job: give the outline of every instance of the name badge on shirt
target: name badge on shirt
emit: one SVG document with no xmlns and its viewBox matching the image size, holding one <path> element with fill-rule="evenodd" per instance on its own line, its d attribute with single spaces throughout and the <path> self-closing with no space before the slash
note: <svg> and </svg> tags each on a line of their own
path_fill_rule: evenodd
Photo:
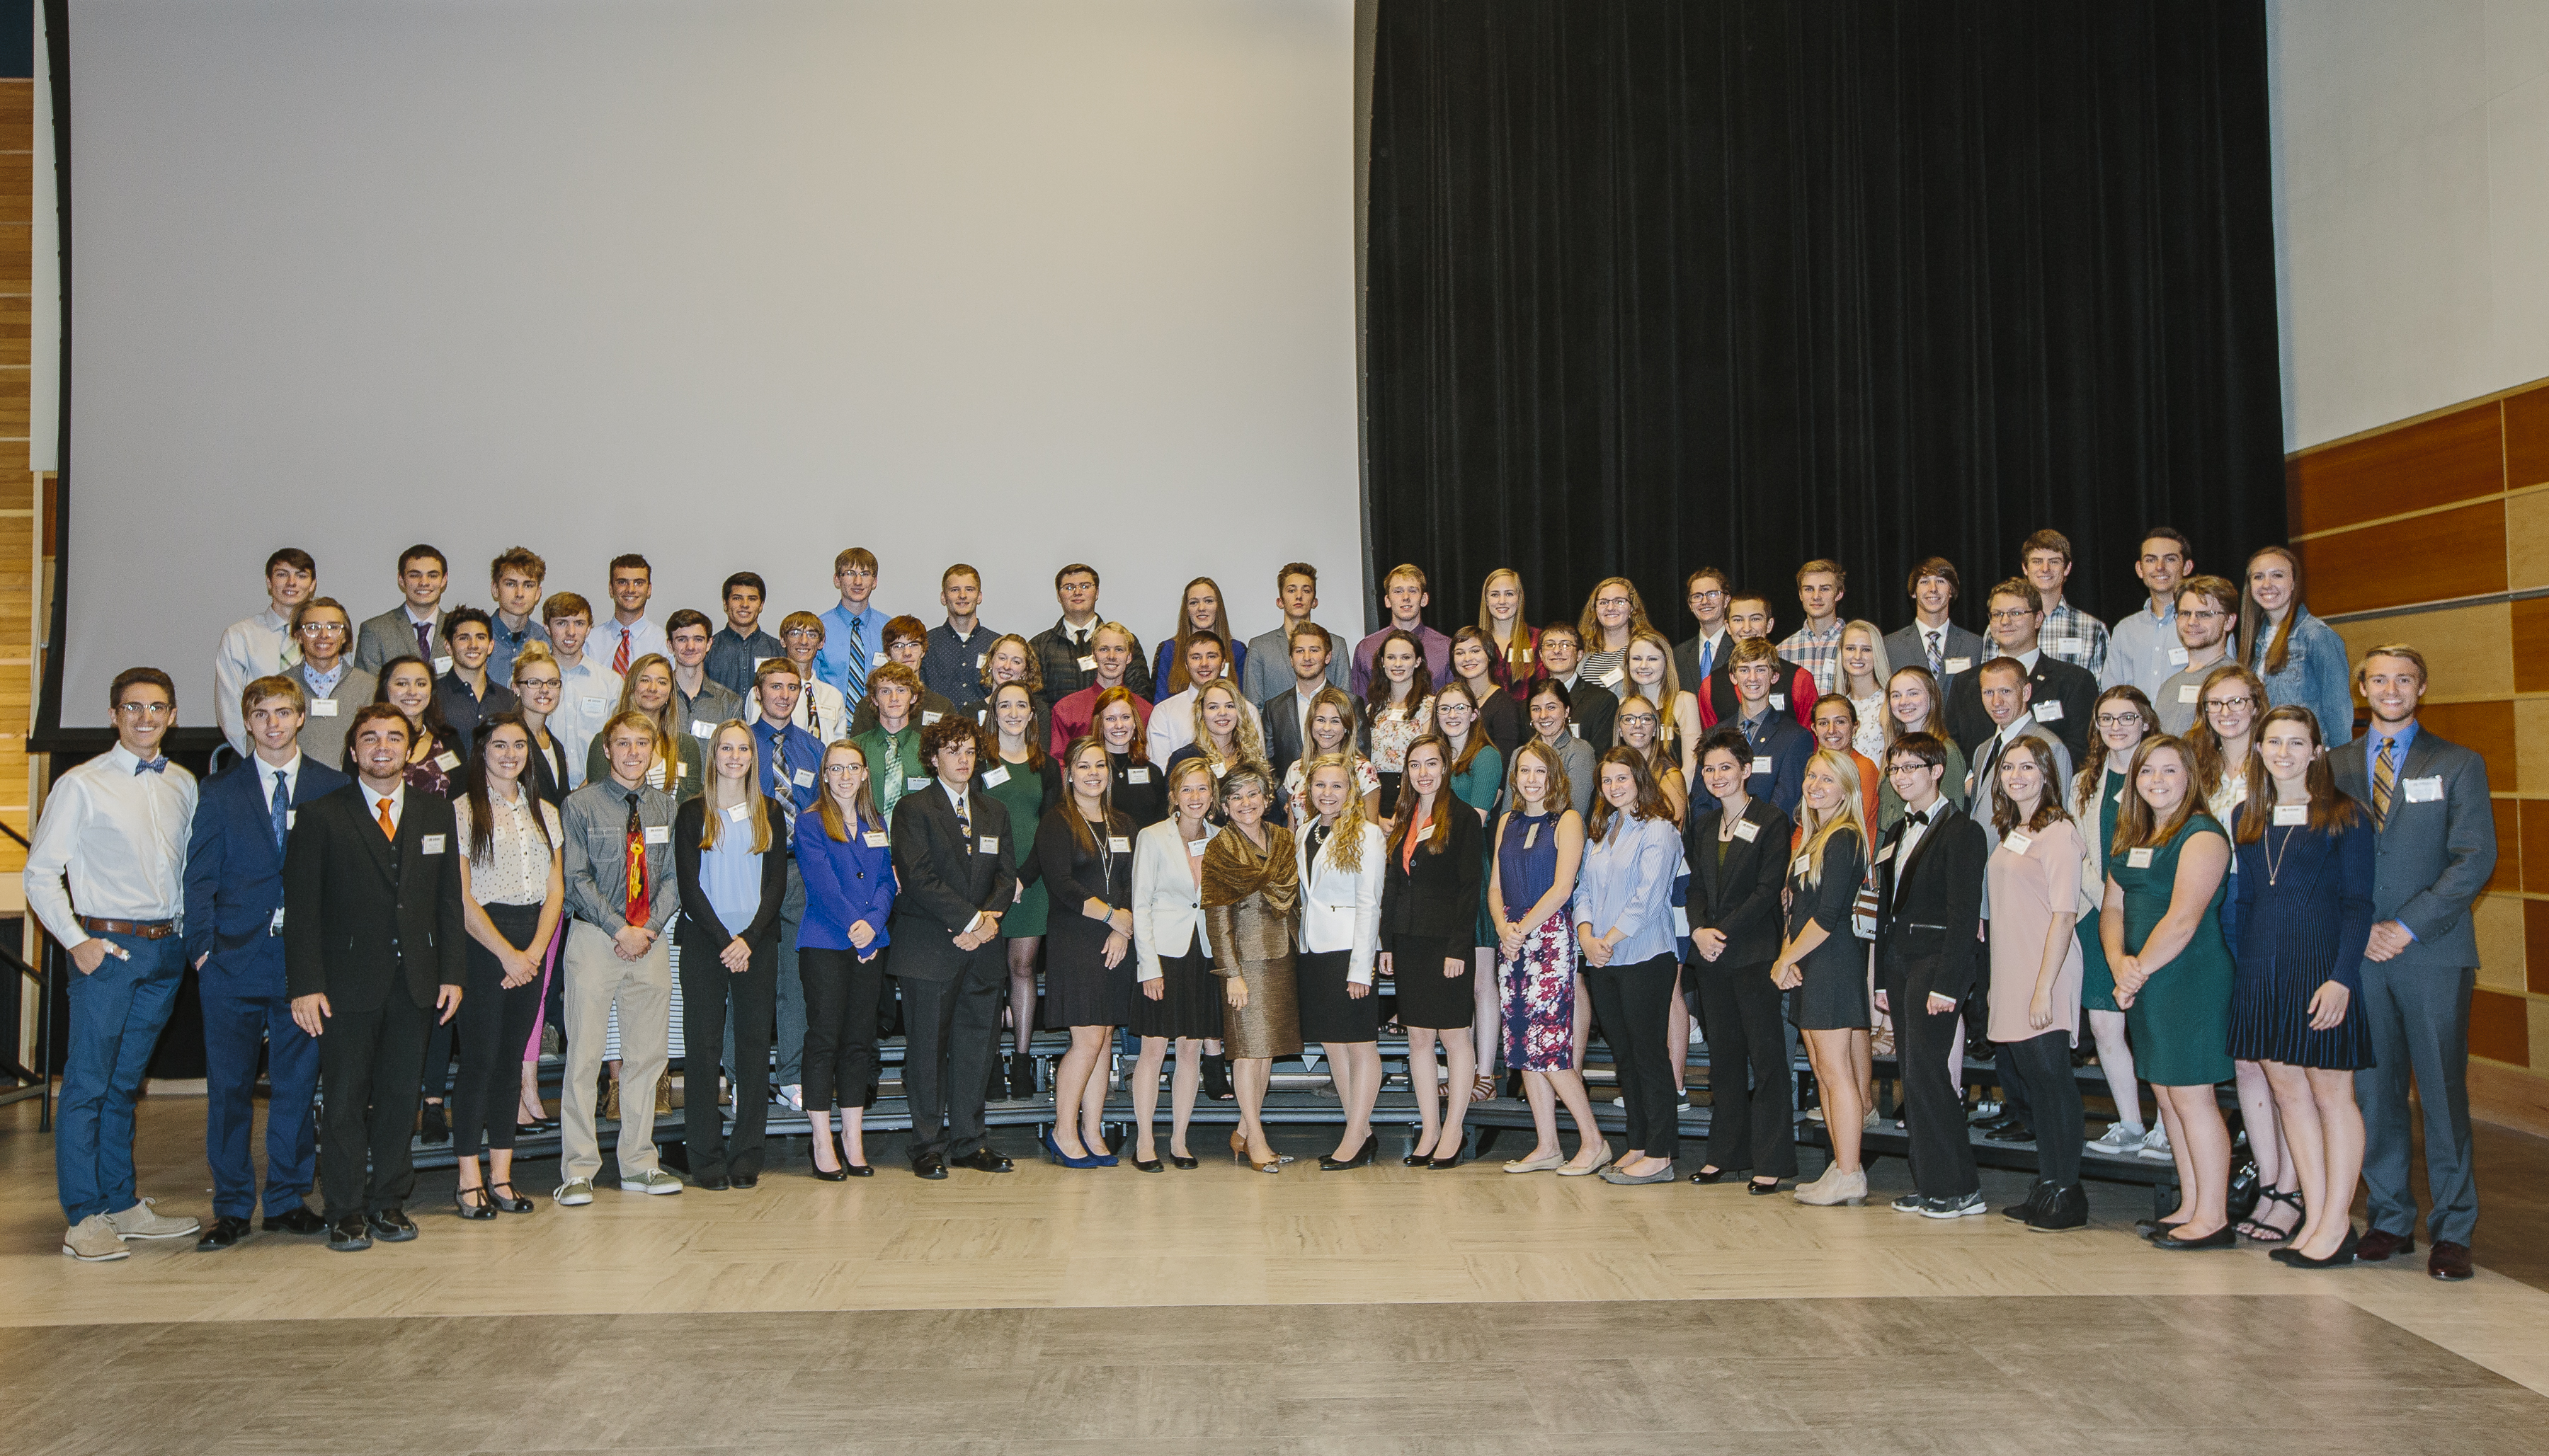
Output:
<svg viewBox="0 0 2549 1456">
<path fill-rule="evenodd" d="M 284 929 L 286 911 L 284 907 L 279 906 L 274 909 L 270 918 L 269 935 L 280 935 Z"/>
<path fill-rule="evenodd" d="M 1792 874 L 1801 877 L 1809 872 L 1811 865 L 1810 856 L 1801 855 L 1792 863 Z"/>
<path fill-rule="evenodd" d="M 1108 846 L 1110 854 L 1129 854 L 1131 850 L 1131 843 L 1128 837 L 1113 836 L 1108 839 Z"/>
<path fill-rule="evenodd" d="M 313 699 L 309 702 L 309 716 L 332 718 L 339 716 L 339 703 L 334 698 Z"/>
<path fill-rule="evenodd" d="M 2300 826 L 2309 823 L 2310 806 L 2306 804 L 2277 804 L 2273 810 L 2273 824 L 2277 826 Z"/>
<path fill-rule="evenodd" d="M 2151 867 L 2154 852 L 2151 848 L 2133 848 L 2127 852 L 2126 861 L 2128 867 L 2141 868 Z"/>
<path fill-rule="evenodd" d="M 1752 842 L 1757 838 L 1758 826 L 1749 820 L 1739 820 L 1733 830 L 1735 837 L 1746 842 Z"/>
<path fill-rule="evenodd" d="M 1078 670 L 1082 672 L 1093 672 L 1096 666 L 1092 656 L 1083 656 L 1076 660 Z"/>
<path fill-rule="evenodd" d="M 581 699 L 582 710 L 589 714 L 597 714 L 606 710 L 606 699 L 598 696 L 589 696 Z"/>
<path fill-rule="evenodd" d="M 1895 844 L 1888 844 L 1880 848 L 1874 859 L 1873 863 L 1882 864 L 1890 860 L 1893 856 L 1897 847 Z"/>
<path fill-rule="evenodd" d="M 2111 801 L 2119 805 L 2124 802 L 2124 791 L 2121 786 L 2115 794 L 2111 796 Z"/>
<path fill-rule="evenodd" d="M 982 670 L 987 662 L 988 653 L 978 653 L 975 660 L 975 667 L 978 672 Z"/>
<path fill-rule="evenodd" d="M 2005 836 L 2002 847 L 2012 853 L 2024 856 L 2032 843 L 2031 837 L 2023 832 L 2013 830 Z"/>
<path fill-rule="evenodd" d="M 2084 641 L 2076 636 L 2056 639 L 2055 652 L 2065 654 L 2075 654 L 2083 652 L 2085 648 Z"/>
<path fill-rule="evenodd" d="M 1517 650 L 1515 654 L 1515 661 L 1528 664 L 1534 660 L 1534 649 L 1530 647 L 1524 647 Z"/>
<path fill-rule="evenodd" d="M 670 839 L 669 826 L 648 826 L 643 829 L 643 842 L 648 845 L 659 845 L 668 844 Z"/>
<path fill-rule="evenodd" d="M 433 766 L 447 774 L 460 767 L 460 760 L 456 753 L 444 751 L 432 760 Z"/>
<path fill-rule="evenodd" d="M 889 847 L 890 841 L 888 832 L 879 830 L 872 830 L 865 832 L 864 841 L 867 847 L 881 849 Z"/>
<path fill-rule="evenodd" d="M 2034 702 L 2030 705 L 2034 719 L 2039 722 L 2054 722 L 2061 721 L 2064 715 L 2063 706 L 2058 700 L 2043 700 Z"/>
<path fill-rule="evenodd" d="M 1147 768 L 1134 768 L 1127 771 L 1126 777 L 1128 784 L 1148 784 L 1151 780 L 1151 771 Z"/>
<path fill-rule="evenodd" d="M 928 775 L 906 775 L 905 789 L 906 793 L 918 791 L 927 787 L 932 780 Z"/>
<path fill-rule="evenodd" d="M 748 816 L 749 806 L 742 803 L 737 803 L 729 806 L 724 812 L 727 819 L 732 822 L 740 824 L 746 821 Z"/>
<path fill-rule="evenodd" d="M 1206 852 L 1209 842 L 1208 838 L 1199 838 L 1187 843 L 1187 852 L 1191 858 L 1201 858 Z"/>
<path fill-rule="evenodd" d="M 1208 765 L 1208 771 L 1213 777 L 1218 778 L 1224 776 L 1227 771 L 1227 765 L 1221 762 L 1213 762 Z"/>
<path fill-rule="evenodd" d="M 1774 692 L 1769 695 L 1770 704 L 1774 709 L 1785 710 L 1788 706 L 1787 694 L 1779 692 Z"/>
<path fill-rule="evenodd" d="M 1583 736 L 1580 724 L 1570 721 L 1567 726 L 1570 734 L 1579 739 Z"/>
<path fill-rule="evenodd" d="M 983 782 L 988 787 L 995 787 L 1006 783 L 1010 777 L 1010 770 L 1003 765 L 990 771 L 983 775 Z"/>
<path fill-rule="evenodd" d="M 980 853 L 989 856 L 995 856 L 998 852 L 999 843 L 996 837 L 986 836 L 979 839 Z"/>
<path fill-rule="evenodd" d="M 711 739 L 716 730 L 716 725 L 701 720 L 693 720 L 691 730 L 695 737 L 702 740 Z"/>
<path fill-rule="evenodd" d="M 2201 694 L 2201 683 L 2189 682 L 2180 685 L 2176 700 L 2181 704 L 2189 705 L 2199 703 Z"/>
<path fill-rule="evenodd" d="M 1943 665 L 1945 673 L 1949 675 L 1957 675 L 1970 671 L 1973 661 L 1970 657 L 1946 658 Z"/>
<path fill-rule="evenodd" d="M 2167 649 L 2166 659 L 2171 665 L 2183 667 L 2189 663 L 2189 654 L 2187 649 L 2182 646 Z"/>
<path fill-rule="evenodd" d="M 1625 674 L 1623 669 L 1615 668 L 1596 681 L 1599 684 L 1606 687 L 1616 686 L 1624 680 Z"/>
<path fill-rule="evenodd" d="M 287 809 L 286 822 L 288 831 L 297 826 L 297 809 Z"/>
<path fill-rule="evenodd" d="M 449 655 L 435 657 L 432 661 L 433 672 L 437 675 L 448 673 L 451 669 L 453 660 Z"/>
<path fill-rule="evenodd" d="M 446 846 L 446 837 L 439 834 L 422 835 L 420 841 L 420 854 L 434 856 L 443 854 Z"/>
<path fill-rule="evenodd" d="M 2405 779 L 2403 783 L 2407 803 L 2441 802 L 2444 796 L 2442 777 L 2438 775 Z"/>
<path fill-rule="evenodd" d="M 1753 760 L 1749 772 L 1751 776 L 1760 777 L 1774 776 L 1775 765 L 1766 755 Z"/>
<path fill-rule="evenodd" d="M 932 725 L 939 721 L 943 715 L 933 711 L 924 711 L 921 715 L 922 726 Z"/>
<path fill-rule="evenodd" d="M 805 787 L 812 786 L 816 777 L 811 770 L 798 770 L 791 776 L 792 782 L 799 787 Z"/>
</svg>

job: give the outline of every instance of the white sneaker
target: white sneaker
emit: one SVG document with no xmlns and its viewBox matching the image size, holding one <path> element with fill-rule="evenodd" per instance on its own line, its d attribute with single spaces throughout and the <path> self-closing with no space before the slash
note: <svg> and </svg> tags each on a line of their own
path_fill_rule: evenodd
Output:
<svg viewBox="0 0 2549 1456">
<path fill-rule="evenodd" d="M 787 1084 L 781 1086 L 776 1099 L 780 1105 L 791 1111 L 802 1112 L 802 1084 Z"/>
<path fill-rule="evenodd" d="M 677 1177 L 659 1168 L 647 1170 L 634 1178 L 623 1177 L 620 1186 L 622 1192 L 657 1196 L 679 1195 L 683 1190 L 683 1185 Z"/>
<path fill-rule="evenodd" d="M 553 1191 L 553 1203 L 562 1206 L 580 1206 L 592 1204 L 594 1195 L 593 1185 L 589 1178 L 578 1177 L 568 1179 Z"/>
<path fill-rule="evenodd" d="M 116 1234 L 125 1239 L 166 1239 L 197 1236 L 201 1229 L 200 1222 L 193 1218 L 173 1218 L 157 1215 L 151 1199 L 142 1199 L 130 1209 L 102 1216 Z"/>
<path fill-rule="evenodd" d="M 1611 1101 L 1612 1105 L 1622 1107 L 1626 1107 L 1626 1094 L 1614 1095 Z"/>
<path fill-rule="evenodd" d="M 2131 1156 L 2138 1152 L 2147 1136 L 2146 1129 L 2119 1122 L 2110 1124 L 2104 1135 L 2086 1144 L 2086 1150 L 2118 1157 Z"/>
<path fill-rule="evenodd" d="M 104 1214 L 90 1216 L 67 1228 L 61 1246 L 62 1253 L 84 1262 L 101 1262 L 128 1258 L 131 1253 Z"/>
<path fill-rule="evenodd" d="M 1827 1124 L 1827 1118 L 1825 1109 L 1819 1106 L 1808 1111 L 1806 1115 L 1808 1120 L 1817 1124 Z"/>
<path fill-rule="evenodd" d="M 2138 1156 L 2146 1160 L 2161 1162 L 2173 1161 L 2173 1150 L 2162 1127 L 2154 1126 L 2149 1129 L 2138 1149 Z"/>
</svg>

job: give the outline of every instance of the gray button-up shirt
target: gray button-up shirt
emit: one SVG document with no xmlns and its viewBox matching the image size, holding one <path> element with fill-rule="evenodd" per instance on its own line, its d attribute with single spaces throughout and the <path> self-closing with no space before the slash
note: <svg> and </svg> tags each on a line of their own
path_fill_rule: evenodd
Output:
<svg viewBox="0 0 2549 1456">
<path fill-rule="evenodd" d="M 650 901 L 645 926 L 662 932 L 680 908 L 671 831 L 678 805 L 675 797 L 649 784 L 631 790 L 607 775 L 588 782 L 567 795 L 563 807 L 566 895 L 570 914 L 614 934 L 630 923 L 627 918 L 626 833 L 630 796 L 636 797 L 638 816 L 645 833 L 645 876 Z"/>
</svg>

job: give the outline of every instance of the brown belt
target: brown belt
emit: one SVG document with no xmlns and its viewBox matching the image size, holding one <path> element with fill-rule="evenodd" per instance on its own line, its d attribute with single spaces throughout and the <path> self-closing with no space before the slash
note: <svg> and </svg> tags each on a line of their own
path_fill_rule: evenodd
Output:
<svg viewBox="0 0 2549 1456">
<path fill-rule="evenodd" d="M 82 915 L 78 917 L 79 925 L 92 934 L 121 934 L 146 940 L 164 939 L 177 934 L 174 920 L 137 921 L 109 919 Z"/>
</svg>

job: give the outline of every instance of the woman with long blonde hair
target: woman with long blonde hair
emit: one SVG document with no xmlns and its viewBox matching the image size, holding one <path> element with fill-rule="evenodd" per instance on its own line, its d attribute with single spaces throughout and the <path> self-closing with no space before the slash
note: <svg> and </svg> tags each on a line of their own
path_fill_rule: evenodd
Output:
<svg viewBox="0 0 2549 1456">
<path fill-rule="evenodd" d="M 1533 685 L 1545 674 L 1537 658 L 1538 632 L 1528 621 L 1524 587 L 1518 573 L 1507 567 L 1491 570 L 1482 581 L 1477 625 L 1501 663 L 1504 687 L 1518 707 L 1528 702 Z"/>
<path fill-rule="evenodd" d="M 1865 1112 L 1858 1066 L 1866 1057 L 1871 1012 L 1867 976 L 1868 955 L 1851 928 L 1851 906 L 1866 865 L 1872 837 L 1865 823 L 1857 765 L 1842 752 L 1819 748 L 1805 766 L 1797 822 L 1798 845 L 1789 862 L 1787 935 L 1769 974 L 1781 991 L 1797 991 L 1793 1017 L 1805 1041 L 1824 1102 L 1834 1156 L 1824 1176 L 1796 1191 L 1799 1201 L 1814 1204 L 1850 1203 L 1866 1196 L 1858 1145 Z M 1750 1190 L 1763 1194 L 1777 1190 L 1780 1170 L 1756 1168 Z"/>
<path fill-rule="evenodd" d="M 1304 778 L 1312 817 L 1296 836 L 1301 906 L 1297 978 L 1301 1039 L 1323 1044 L 1347 1121 L 1335 1153 L 1320 1159 L 1323 1171 L 1366 1166 L 1377 1150 L 1377 1138 L 1369 1131 L 1382 1073 L 1377 1049 L 1378 1000 L 1374 993 L 1385 846 L 1385 831 L 1367 817 L 1364 796 L 1357 789 L 1352 761 L 1334 753 L 1311 761 Z"/>
</svg>

